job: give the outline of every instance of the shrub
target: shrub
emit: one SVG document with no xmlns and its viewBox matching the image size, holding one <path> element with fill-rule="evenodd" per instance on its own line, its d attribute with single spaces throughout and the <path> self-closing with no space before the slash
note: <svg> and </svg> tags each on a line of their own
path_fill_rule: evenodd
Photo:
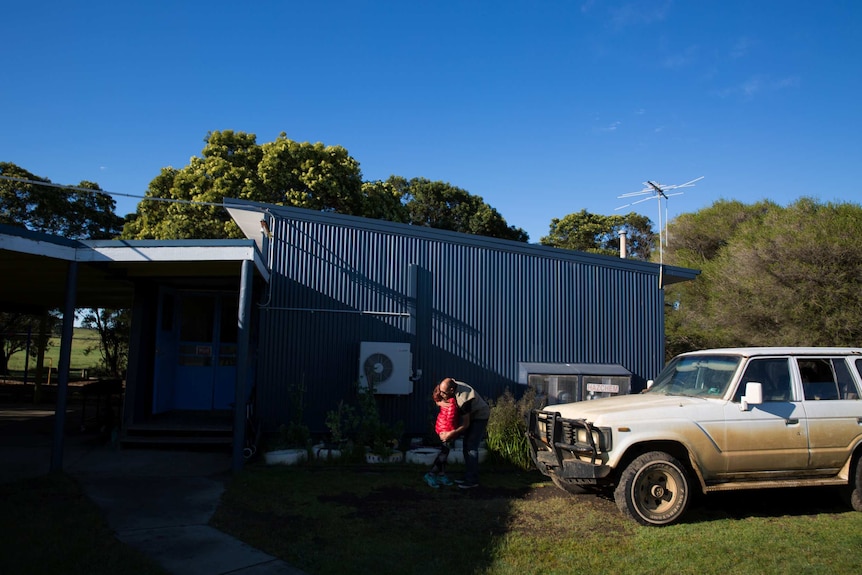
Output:
<svg viewBox="0 0 862 575">
<path fill-rule="evenodd" d="M 336 409 L 328 412 L 326 416 L 326 422 L 332 442 L 341 445 L 341 449 L 345 451 L 350 459 L 364 459 L 366 447 L 373 453 L 384 457 L 391 455 L 397 446 L 403 432 L 403 423 L 388 424 L 381 419 L 373 386 L 364 387 L 357 385 L 354 389 L 354 405 L 340 401 Z"/>
<path fill-rule="evenodd" d="M 527 429 L 527 418 L 535 403 L 535 392 L 534 388 L 528 388 L 521 398 L 516 401 L 509 388 L 495 402 L 491 402 L 491 411 L 488 425 L 486 441 L 489 449 L 501 457 L 522 469 L 531 469 L 533 465 L 526 433 Z"/>
</svg>

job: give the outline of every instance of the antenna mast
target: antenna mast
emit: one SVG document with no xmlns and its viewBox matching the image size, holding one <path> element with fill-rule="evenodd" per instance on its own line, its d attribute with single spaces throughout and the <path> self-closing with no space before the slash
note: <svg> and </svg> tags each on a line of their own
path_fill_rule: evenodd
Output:
<svg viewBox="0 0 862 575">
<path fill-rule="evenodd" d="M 704 178 L 704 175 L 683 184 L 675 185 L 665 185 L 651 181 L 647 181 L 642 184 L 646 187 L 639 191 L 625 194 L 618 196 L 618 199 L 629 198 L 634 198 L 640 196 L 647 196 L 614 209 L 618 210 L 644 202 L 654 198 L 658 201 L 658 218 L 659 240 L 660 262 L 663 266 L 663 246 L 667 244 L 667 231 L 668 215 L 667 202 L 669 197 L 683 194 L 684 192 L 667 193 L 668 191 L 691 187 L 698 181 Z M 664 200 L 664 221 L 662 218 L 662 200 Z"/>
</svg>

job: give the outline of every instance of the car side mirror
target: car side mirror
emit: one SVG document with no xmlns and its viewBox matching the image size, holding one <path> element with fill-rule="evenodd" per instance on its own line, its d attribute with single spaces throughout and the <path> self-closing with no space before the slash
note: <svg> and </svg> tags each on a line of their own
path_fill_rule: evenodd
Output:
<svg viewBox="0 0 862 575">
<path fill-rule="evenodd" d="M 750 381 L 746 383 L 745 394 L 741 399 L 740 406 L 740 411 L 748 411 L 750 406 L 762 404 L 763 402 L 762 383 Z"/>
</svg>

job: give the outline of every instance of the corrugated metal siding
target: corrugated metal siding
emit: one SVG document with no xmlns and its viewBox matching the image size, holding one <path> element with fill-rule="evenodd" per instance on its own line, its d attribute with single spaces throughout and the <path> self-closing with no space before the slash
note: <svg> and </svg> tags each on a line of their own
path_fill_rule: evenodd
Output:
<svg viewBox="0 0 862 575">
<path fill-rule="evenodd" d="M 271 428 L 288 420 L 291 383 L 305 383 L 305 420 L 315 432 L 325 432 L 324 414 L 350 393 L 358 378 L 359 343 L 363 341 L 411 342 L 415 367 L 424 373 L 409 397 L 380 396 L 381 411 L 391 421 L 402 420 L 408 433 L 425 433 L 434 421 L 430 390 L 443 377 L 450 376 L 474 385 L 485 397 L 497 398 L 507 387 L 517 392 L 518 362 L 573 363 L 619 363 L 636 374 L 635 389 L 660 369 L 663 362 L 663 294 L 658 285 L 658 267 L 559 250 L 523 250 L 514 241 L 489 244 L 461 234 L 400 233 L 390 233 L 379 226 L 337 225 L 329 222 L 281 217 L 275 212 L 272 275 L 268 304 L 262 307 L 258 381 L 259 410 Z"/>
</svg>

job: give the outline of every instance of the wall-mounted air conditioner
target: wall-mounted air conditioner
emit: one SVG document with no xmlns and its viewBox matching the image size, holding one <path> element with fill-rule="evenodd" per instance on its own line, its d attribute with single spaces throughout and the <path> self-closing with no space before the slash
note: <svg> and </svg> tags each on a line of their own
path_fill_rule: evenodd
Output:
<svg viewBox="0 0 862 575">
<path fill-rule="evenodd" d="M 412 393 L 412 356 L 409 343 L 387 342 L 361 342 L 359 358 L 359 384 L 363 389 L 372 384 L 377 394 L 405 395 Z"/>
</svg>

